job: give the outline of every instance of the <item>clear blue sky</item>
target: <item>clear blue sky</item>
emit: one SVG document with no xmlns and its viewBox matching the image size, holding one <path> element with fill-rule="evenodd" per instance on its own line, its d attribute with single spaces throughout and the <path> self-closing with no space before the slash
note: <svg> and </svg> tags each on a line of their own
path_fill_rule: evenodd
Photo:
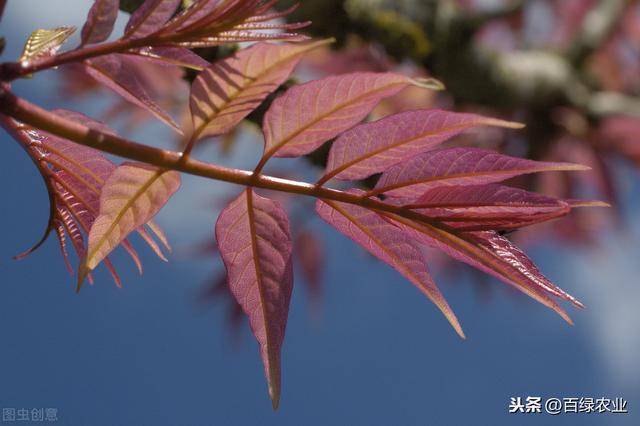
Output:
<svg viewBox="0 0 640 426">
<path fill-rule="evenodd" d="M 46 223 L 47 205 L 45 189 L 27 156 L 3 133 L 0 137 L 0 178 L 4 184 L 0 221 L 3 225 L 0 249 L 0 408 L 57 407 L 60 425 L 508 425 L 538 424 L 569 425 L 627 425 L 640 424 L 640 321 L 637 253 L 640 247 L 640 227 L 636 225 L 602 237 L 600 247 L 570 251 L 549 242 L 530 253 L 551 278 L 585 302 L 586 311 L 570 311 L 577 325 L 571 328 L 549 310 L 490 279 L 488 299 L 466 278 L 437 277 L 469 338 L 460 340 L 433 306 L 394 271 L 365 255 L 359 248 L 318 221 L 312 224 L 326 236 L 329 258 L 325 276 L 326 292 L 322 319 L 314 322 L 308 313 L 308 302 L 303 286 L 295 287 L 283 356 L 283 391 L 280 411 L 272 412 L 257 348 L 246 326 L 237 345 L 229 338 L 223 305 L 201 305 L 196 301 L 207 279 L 218 264 L 216 260 L 191 260 L 180 255 L 181 248 L 212 235 L 216 212 L 206 210 L 221 187 L 232 193 L 239 189 L 185 178 L 185 188 L 159 218 L 177 250 L 169 265 L 162 263 L 141 247 L 146 271 L 140 279 L 125 256 L 115 256 L 126 285 L 118 290 L 105 273 L 98 273 L 96 285 L 74 294 L 74 282 L 64 268 L 54 238 L 29 259 L 17 263 L 10 258 L 36 240 Z M 91 2 L 78 0 L 9 0 L 0 31 L 10 42 L 1 60 L 14 59 L 29 31 L 66 24 L 80 25 Z M 507 415 L 509 396 L 623 397 L 629 401 L 630 415 Z M 54 96 L 51 74 L 15 84 L 17 92 L 50 108 L 68 104 Z M 631 223 L 640 198 L 638 177 L 627 170 L 620 170 Z M 135 135 L 141 140 L 169 139 L 170 131 L 155 126 Z M 81 105 L 83 112 L 98 111 L 99 106 L 93 103 Z M 240 150 L 244 153 L 258 142 L 245 140 Z M 249 166 L 249 160 L 243 156 L 232 161 Z"/>
</svg>

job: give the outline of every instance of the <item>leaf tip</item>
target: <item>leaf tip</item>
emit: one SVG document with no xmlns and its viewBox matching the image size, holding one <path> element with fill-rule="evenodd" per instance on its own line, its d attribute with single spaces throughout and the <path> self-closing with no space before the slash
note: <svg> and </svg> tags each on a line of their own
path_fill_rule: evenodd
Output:
<svg viewBox="0 0 640 426">
<path fill-rule="evenodd" d="M 609 208 L 614 207 L 610 203 L 597 200 L 565 200 L 569 205 L 572 208 L 595 207 L 600 207 Z"/>
<path fill-rule="evenodd" d="M 434 78 L 410 78 L 409 81 L 414 85 L 426 89 L 437 91 L 444 91 L 446 88 L 444 84 L 440 81 Z"/>
<path fill-rule="evenodd" d="M 280 393 L 276 391 L 270 386 L 269 388 L 269 392 L 272 404 L 272 410 L 277 411 L 279 407 L 280 395 Z"/>
</svg>

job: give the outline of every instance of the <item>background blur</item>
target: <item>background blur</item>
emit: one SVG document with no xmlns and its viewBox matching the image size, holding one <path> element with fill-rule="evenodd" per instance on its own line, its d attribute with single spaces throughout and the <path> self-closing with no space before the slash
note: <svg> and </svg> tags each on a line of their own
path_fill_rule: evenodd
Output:
<svg viewBox="0 0 640 426">
<path fill-rule="evenodd" d="M 576 324 L 571 328 L 549 310 L 490 278 L 482 281 L 459 265 L 442 262 L 442 268 L 434 267 L 437 280 L 462 323 L 468 339 L 460 340 L 432 304 L 394 271 L 366 255 L 357 246 L 314 218 L 304 224 L 322 236 L 326 255 L 322 306 L 316 311 L 298 272 L 283 351 L 283 391 L 280 411 L 272 412 L 257 347 L 245 323 L 237 336 L 229 326 L 229 306 L 205 297 L 220 263 L 213 255 L 193 257 L 193 247 L 213 237 L 213 225 L 223 197 L 234 196 L 239 188 L 185 177 L 182 189 L 157 218 L 175 248 L 169 265 L 145 253 L 145 275 L 138 277 L 131 262 L 120 254 L 114 257 L 126 287 L 118 290 L 104 271 L 98 272 L 96 285 L 85 287 L 80 296 L 74 293 L 75 280 L 67 274 L 54 238 L 30 257 L 18 263 L 11 258 L 39 238 L 47 220 L 46 190 L 28 157 L 5 133 L 1 134 L 0 175 L 4 191 L 0 214 L 3 226 L 0 257 L 0 408 L 58 408 L 58 425 L 436 425 L 491 424 L 625 425 L 640 424 L 640 282 L 640 225 L 636 219 L 640 201 L 640 179 L 631 162 L 618 158 L 609 169 L 616 183 L 619 212 L 616 219 L 589 222 L 579 230 L 592 237 L 578 242 L 553 237 L 555 231 L 543 232 L 526 249 L 551 280 L 586 303 L 585 311 L 569 310 Z M 0 28 L 7 42 L 1 61 L 16 60 L 31 30 L 65 25 L 81 26 L 91 3 L 87 0 L 9 0 Z M 629 414 L 510 415 L 507 408 L 511 396 L 626 398 Z M 78 102 L 59 95 L 59 82 L 53 71 L 14 84 L 15 92 L 47 108 L 65 107 L 98 117 L 113 103 L 107 95 Z M 242 134 L 229 157 L 219 160 L 220 149 L 213 143 L 199 154 L 202 158 L 248 168 L 255 164 L 256 148 L 263 142 L 249 129 Z M 173 136 L 164 126 L 153 123 L 125 134 L 133 139 L 160 146 L 173 144 Z M 560 227 L 572 226 L 573 217 L 562 220 Z M 311 174 L 303 161 L 298 170 Z M 127 21 L 123 13 L 119 28 Z"/>
</svg>

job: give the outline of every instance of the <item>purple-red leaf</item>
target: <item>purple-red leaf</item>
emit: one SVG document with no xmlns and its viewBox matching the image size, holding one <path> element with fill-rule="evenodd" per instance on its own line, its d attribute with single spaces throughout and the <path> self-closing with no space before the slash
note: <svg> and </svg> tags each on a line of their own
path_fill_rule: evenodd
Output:
<svg viewBox="0 0 640 426">
<path fill-rule="evenodd" d="M 144 88 L 136 74 L 135 60 L 143 60 L 140 58 L 116 54 L 112 54 L 85 61 L 85 69 L 87 73 L 97 81 L 115 92 L 126 100 L 148 111 L 175 130 L 180 133 L 181 131 L 179 127 L 172 118 L 155 103 Z"/>
<path fill-rule="evenodd" d="M 293 87 L 272 103 L 264 118 L 263 129 L 265 137 L 265 159 L 272 157 L 292 157 L 304 155 L 314 150 L 327 141 L 361 121 L 383 98 L 391 96 L 411 84 L 421 85 L 420 83 L 405 76 L 391 73 L 366 73 L 362 72 L 328 77 Z"/>
<path fill-rule="evenodd" d="M 439 110 L 416 110 L 393 115 L 371 123 L 363 124 L 341 135 L 332 146 L 328 159 L 327 170 L 321 181 L 325 182 L 334 177 L 343 180 L 358 180 L 383 171 L 390 167 L 418 154 L 432 149 L 449 139 L 468 129 L 480 126 L 495 126 L 509 128 L 521 128 L 521 124 L 465 113 L 456 113 Z"/>
<path fill-rule="evenodd" d="M 47 185 L 51 204 L 50 220 L 44 236 L 33 248 L 16 258 L 21 258 L 32 252 L 45 241 L 51 230 L 56 230 L 64 260 L 71 272 L 73 272 L 68 260 L 67 235 L 77 255 L 82 262 L 86 254 L 84 234 L 88 234 L 99 213 L 100 205 L 100 194 L 105 182 L 117 167 L 98 151 L 40 131 L 7 122 L 7 128 L 19 140 L 37 165 Z M 102 132 L 114 134 L 112 130 L 103 124 L 76 112 L 57 109 L 54 113 Z M 140 227 L 137 231 L 160 258 L 165 258 L 156 242 L 151 238 L 146 229 Z M 151 221 L 146 224 L 166 248 L 170 250 L 166 238 L 158 227 Z M 138 255 L 128 241 L 124 240 L 121 244 L 129 254 L 140 271 L 141 265 Z M 121 281 L 107 257 L 103 262 L 113 276 L 117 285 L 121 287 Z M 92 281 L 91 274 L 88 281 Z"/>
<path fill-rule="evenodd" d="M 431 278 L 419 246 L 406 235 L 399 228 L 383 218 L 376 212 L 359 206 L 327 200 L 317 200 L 316 210 L 320 217 L 339 231 L 357 243 L 371 254 L 388 264 L 409 280 L 422 292 L 440 309 L 459 335 L 464 337 L 461 327 L 455 315 Z"/>
<path fill-rule="evenodd" d="M 96 43 L 104 41 L 108 38 L 113 30 L 119 8 L 119 0 L 96 0 L 88 13 L 87 19 L 82 29 L 81 36 L 82 45 Z"/>
<path fill-rule="evenodd" d="M 519 189 L 500 185 L 486 185 L 478 186 L 471 185 L 467 186 L 454 186 L 438 187 L 428 191 L 415 201 L 404 206 L 431 218 L 443 221 L 459 230 L 477 230 L 484 229 L 501 230 L 514 229 L 545 221 L 568 214 L 572 207 L 569 203 L 553 198 Z"/>
<path fill-rule="evenodd" d="M 465 233 L 443 225 L 437 226 L 428 223 L 415 221 L 389 213 L 380 213 L 393 224 L 399 227 L 410 237 L 425 244 L 438 249 L 450 256 L 494 276 L 518 289 L 543 304 L 554 310 L 564 319 L 572 325 L 571 319 L 566 312 L 551 296 L 558 297 L 568 301 L 581 308 L 582 304 L 549 281 L 537 268 L 529 258 L 506 239 L 492 232 Z"/>
<path fill-rule="evenodd" d="M 103 186 L 100 196 L 100 208 L 99 213 L 89 232 L 87 254 L 79 273 L 78 290 L 86 274 L 92 270 L 131 233 L 151 220 L 178 189 L 180 185 L 180 174 L 174 171 L 167 171 L 141 164 L 124 163 L 111 174 Z"/>
<path fill-rule="evenodd" d="M 428 190 L 439 186 L 456 185 L 479 185 L 502 181 L 523 174 L 547 171 L 580 170 L 589 170 L 587 166 L 565 163 L 541 162 L 502 155 L 494 151 L 472 148 L 454 148 L 427 152 L 416 156 L 394 166 L 384 172 L 370 195 L 383 193 L 387 195 L 399 197 L 416 198 Z"/>
<path fill-rule="evenodd" d="M 248 187 L 242 194 L 228 205 L 221 213 L 216 224 L 216 235 L 218 247 L 227 271 L 228 280 L 230 289 L 248 317 L 253 332 L 259 344 L 273 406 L 277 408 L 280 396 L 280 353 L 284 337 L 293 282 L 291 257 L 292 245 L 288 219 L 286 213 L 278 203 L 255 194 Z"/>
<path fill-rule="evenodd" d="M 157 31 L 172 17 L 180 3 L 180 0 L 146 0 L 131 16 L 125 28 L 125 38 L 141 38 Z"/>
<path fill-rule="evenodd" d="M 192 86 L 190 103 L 194 129 L 194 140 L 226 133 L 256 108 L 263 100 L 286 80 L 303 55 L 308 51 L 332 41 L 327 40 L 315 42 L 279 45 L 260 43 L 240 51 L 233 56 L 213 64 L 198 75 Z"/>
</svg>

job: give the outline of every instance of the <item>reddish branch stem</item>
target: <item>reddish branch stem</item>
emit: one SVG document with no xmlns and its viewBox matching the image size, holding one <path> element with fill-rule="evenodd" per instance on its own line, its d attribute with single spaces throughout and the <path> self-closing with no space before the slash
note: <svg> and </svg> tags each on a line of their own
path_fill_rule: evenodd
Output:
<svg viewBox="0 0 640 426">
<path fill-rule="evenodd" d="M 131 50 L 151 46 L 156 46 L 169 45 L 177 36 L 164 36 L 155 34 L 147 37 L 132 39 L 123 38 L 115 41 L 92 45 L 73 50 L 32 62 L 26 65 L 19 62 L 14 62 L 4 63 L 0 65 L 0 81 L 9 82 L 18 78 L 24 77 L 34 73 L 67 64 L 77 62 L 96 57 L 116 53 L 125 53 Z"/>
<path fill-rule="evenodd" d="M 455 233 L 455 231 L 433 219 L 399 206 L 390 205 L 374 198 L 370 198 L 322 186 L 264 175 L 245 170 L 229 168 L 184 157 L 178 152 L 151 147 L 93 129 L 57 115 L 14 95 L 8 91 L 3 91 L 0 95 L 0 112 L 30 126 L 69 140 L 104 152 L 167 169 L 216 180 L 247 186 L 303 195 L 353 204 L 359 206 L 392 213 Z"/>
</svg>

